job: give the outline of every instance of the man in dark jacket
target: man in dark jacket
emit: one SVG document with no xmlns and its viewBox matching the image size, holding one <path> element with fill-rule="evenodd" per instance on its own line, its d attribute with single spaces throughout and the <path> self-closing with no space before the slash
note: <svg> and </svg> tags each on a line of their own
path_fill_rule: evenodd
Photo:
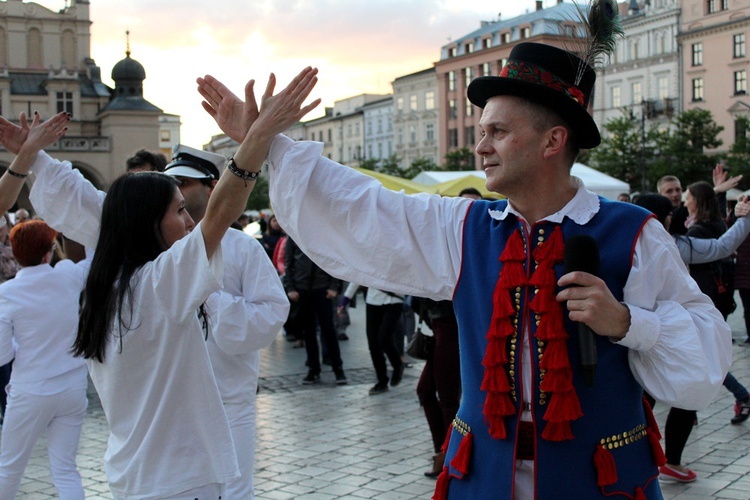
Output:
<svg viewBox="0 0 750 500">
<path fill-rule="evenodd" d="M 328 274 L 319 267 L 306 255 L 301 250 L 291 238 L 287 238 L 285 253 L 285 266 L 284 285 L 289 299 L 292 303 L 297 302 L 297 312 L 294 320 L 298 331 L 302 331 L 307 353 L 307 359 L 309 370 L 307 375 L 303 380 L 303 384 L 312 384 L 320 381 L 320 357 L 315 325 L 320 325 L 321 337 L 334 372 L 337 385 L 343 385 L 348 383 L 343 370 L 338 340 L 333 321 L 333 300 L 341 289 L 341 281 Z"/>
</svg>

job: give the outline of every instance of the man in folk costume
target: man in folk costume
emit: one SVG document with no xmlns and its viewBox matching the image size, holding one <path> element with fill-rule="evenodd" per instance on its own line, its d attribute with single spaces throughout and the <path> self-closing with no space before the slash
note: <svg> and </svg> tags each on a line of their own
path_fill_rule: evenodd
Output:
<svg viewBox="0 0 750 500">
<path fill-rule="evenodd" d="M 479 124 L 483 135 L 475 150 L 483 159 L 488 189 L 508 196 L 507 202 L 396 193 L 383 188 L 377 181 L 321 156 L 322 144 L 277 136 L 269 150 L 270 193 L 276 216 L 287 232 L 321 268 L 351 282 L 437 300 L 453 300 L 459 326 L 463 398 L 444 446 L 446 457 L 434 499 L 661 498 L 657 467 L 663 463 L 657 424 L 642 402 L 643 388 L 667 404 L 697 410 L 710 404 L 731 363 L 730 330 L 714 306 L 690 278 L 668 233 L 641 207 L 606 200 L 589 191 L 569 173 L 580 148 L 596 147 L 601 138 L 587 110 L 596 74 L 588 63 L 559 48 L 524 42 L 515 46 L 499 77 L 479 77 L 467 88 L 470 101 L 484 110 Z M 215 78 L 198 79 L 205 108 L 229 136 L 242 134 L 242 102 Z M 566 272 L 563 265 L 565 244 L 579 234 L 593 237 L 601 256 L 601 277 L 581 271 Z M 581 367 L 578 324 L 591 328 L 599 360 L 595 378 Z"/>
</svg>

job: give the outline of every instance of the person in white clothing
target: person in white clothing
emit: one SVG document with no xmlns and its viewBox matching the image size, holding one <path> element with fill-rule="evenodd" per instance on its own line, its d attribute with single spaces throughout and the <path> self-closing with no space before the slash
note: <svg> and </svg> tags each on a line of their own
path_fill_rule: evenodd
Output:
<svg viewBox="0 0 750 500">
<path fill-rule="evenodd" d="M 0 450 L 0 500 L 10 500 L 15 498 L 26 466 L 38 438 L 46 431 L 51 474 L 59 496 L 63 500 L 84 499 L 83 485 L 76 464 L 76 456 L 87 403 L 87 371 L 85 361 L 69 353 L 77 332 L 79 296 L 87 275 L 90 261 L 86 260 L 76 264 L 68 260 L 60 261 L 53 269 L 50 265 L 57 233 L 41 221 L 33 220 L 14 226 L 10 236 L 14 254 L 22 267 L 14 279 L 0 285 L 0 365 L 15 357 L 8 393 L 8 404 L 3 426 Z M 44 313 L 40 315 L 39 304 L 44 304 Z"/>
<path fill-rule="evenodd" d="M 221 244 L 224 261 L 223 288 L 211 294 L 207 303 L 207 311 L 212 323 L 207 341 L 208 353 L 232 434 L 241 476 L 227 483 L 226 494 L 229 499 L 254 499 L 253 472 L 256 426 L 256 399 L 260 361 L 260 349 L 267 347 L 280 331 L 289 311 L 289 302 L 276 270 L 259 241 L 241 231 L 229 230 L 222 239 Z M 219 154 L 194 149 L 184 145 L 174 147 L 172 160 L 165 168 L 164 173 L 178 179 L 188 212 L 197 224 L 203 219 L 210 199 L 227 159 Z"/>
<path fill-rule="evenodd" d="M 211 367 L 206 341 L 212 325 L 203 303 L 221 287 L 223 263 L 221 241 L 230 225 L 243 210 L 273 136 L 299 120 L 320 101 L 301 106 L 317 81 L 317 69 L 306 68 L 283 90 L 274 96 L 275 76 L 271 75 L 258 112 L 250 87 L 251 106 L 245 107 L 253 123 L 215 188 L 202 221 L 195 227 L 174 178 L 158 173 L 127 174 L 114 181 L 100 206 L 101 194 L 78 175 L 63 175 L 64 181 L 37 212 L 70 237 L 96 248 L 85 290 L 74 351 L 86 359 L 111 430 L 104 461 L 108 479 L 114 498 L 150 499 L 154 498 L 215 499 L 224 496 L 224 483 L 239 477 L 234 447 L 222 401 Z M 24 129 L 0 119 L 0 139 L 11 152 L 23 143 Z M 40 154 L 32 167 L 40 178 L 71 166 Z"/>
<path fill-rule="evenodd" d="M 597 146 L 601 137 L 587 110 L 596 74 L 588 63 L 558 48 L 534 43 L 516 44 L 500 76 L 476 78 L 468 88 L 468 99 L 483 110 L 477 154 L 482 157 L 489 190 L 506 195 L 508 200 L 490 201 L 397 193 L 383 188 L 378 182 L 321 156 L 322 145 L 276 136 L 269 151 L 270 195 L 276 216 L 289 235 L 323 268 L 350 282 L 436 300 L 453 300 L 459 327 L 462 386 L 462 402 L 446 443 L 446 459 L 436 487 L 436 498 L 510 499 L 515 498 L 661 498 L 657 465 L 663 463 L 655 422 L 641 399 L 643 389 L 668 404 L 698 409 L 711 403 L 731 363 L 730 331 L 718 312 L 689 277 L 670 236 L 646 211 L 633 205 L 606 201 L 588 191 L 569 171 L 580 149 Z M 602 277 L 580 270 L 565 273 L 562 263 L 566 242 L 582 233 L 592 237 L 600 249 Z M 595 380 L 590 381 L 578 347 L 577 322 L 589 326 L 600 359 Z M 237 96 L 205 79 L 221 97 L 214 106 L 236 104 Z M 238 122 L 216 122 L 232 138 Z"/>
<path fill-rule="evenodd" d="M 377 383 L 367 391 L 369 395 L 381 394 L 388 391 L 389 380 L 392 387 L 398 386 L 402 379 L 405 366 L 397 349 L 396 342 L 397 335 L 402 336 L 403 326 L 399 324 L 403 310 L 404 296 L 373 288 L 369 288 L 366 293 L 366 332 L 371 359 L 376 373 Z M 343 314 L 360 287 L 355 283 L 349 283 L 339 303 L 337 314 Z M 386 357 L 391 364 L 392 372 L 390 379 L 387 372 Z"/>
</svg>

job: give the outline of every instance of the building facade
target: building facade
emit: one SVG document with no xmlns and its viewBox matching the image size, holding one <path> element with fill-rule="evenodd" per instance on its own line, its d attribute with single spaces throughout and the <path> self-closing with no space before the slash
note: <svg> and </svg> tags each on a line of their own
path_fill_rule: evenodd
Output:
<svg viewBox="0 0 750 500">
<path fill-rule="evenodd" d="M 393 93 L 393 131 L 395 146 L 395 153 L 399 160 L 399 166 L 404 169 L 418 159 L 426 159 L 439 166 L 442 162 L 439 153 L 439 138 L 438 129 L 439 111 L 438 88 L 435 68 L 434 67 L 396 78 L 392 83 Z"/>
<path fill-rule="evenodd" d="M 635 0 L 620 3 L 624 37 L 618 40 L 615 52 L 610 59 L 597 68 L 597 78 L 593 100 L 593 116 L 603 133 L 603 127 L 610 119 L 622 117 L 624 113 L 642 121 L 644 127 L 665 126 L 673 116 L 681 111 L 680 92 L 681 78 L 680 53 L 678 39 L 680 8 L 678 0 L 655 0 L 639 3 Z"/>
<path fill-rule="evenodd" d="M 481 111 L 468 101 L 466 91 L 469 84 L 475 77 L 498 75 L 514 46 L 521 42 L 536 42 L 560 47 L 570 50 L 575 49 L 583 35 L 578 6 L 571 3 L 564 3 L 560 0 L 553 7 L 543 8 L 542 0 L 537 0 L 535 11 L 508 20 L 482 21 L 480 28 L 442 47 L 440 59 L 435 65 L 438 86 L 439 144 L 439 154 L 442 159 L 448 152 L 463 148 L 474 149 L 477 141 Z M 476 166 L 480 166 L 482 159 L 476 156 Z"/>
<path fill-rule="evenodd" d="M 750 117 L 750 101 L 747 81 L 750 64 L 747 49 L 747 38 L 750 31 L 750 2 L 743 0 L 682 0 L 681 32 L 679 38 L 682 48 L 682 62 L 684 73 L 682 88 L 682 102 L 684 110 L 697 109 L 709 110 L 717 124 L 725 128 L 719 136 L 723 143 L 719 150 L 726 152 L 735 140 L 735 134 L 747 132 L 735 126 L 736 119 L 741 116 Z"/>
<path fill-rule="evenodd" d="M 0 2 L 0 109 L 4 117 L 15 121 L 21 112 L 31 115 L 37 110 L 45 119 L 62 110 L 71 113 L 68 134 L 47 150 L 55 157 L 69 161 L 99 188 L 106 189 L 113 180 L 124 172 L 126 160 L 141 148 L 169 153 L 171 145 L 166 146 L 166 134 L 160 134 L 162 128 L 168 130 L 170 142 L 179 142 L 179 116 L 167 114 L 143 98 L 144 68 L 126 52 L 126 57 L 111 70 L 115 88 L 108 87 L 101 81 L 101 70 L 90 56 L 90 6 L 88 0 L 68 0 L 58 13 L 34 3 L 26 3 L 21 0 L 6 0 Z M 6 168 L 14 157 L 8 152 L 0 149 L 0 168 Z M 28 207 L 27 193 L 25 189 L 19 198 L 19 206 Z"/>
<path fill-rule="evenodd" d="M 393 97 L 389 96 L 379 100 L 368 103 L 362 107 L 364 126 L 364 160 L 374 160 L 379 164 L 390 157 L 394 154 L 393 141 Z"/>
</svg>

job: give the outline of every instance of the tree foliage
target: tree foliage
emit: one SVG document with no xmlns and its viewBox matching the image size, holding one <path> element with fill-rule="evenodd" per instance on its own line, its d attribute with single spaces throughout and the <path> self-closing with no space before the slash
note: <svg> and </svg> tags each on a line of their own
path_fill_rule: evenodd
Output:
<svg viewBox="0 0 750 500">
<path fill-rule="evenodd" d="M 475 169 L 475 155 L 469 148 L 463 147 L 449 152 L 444 156 L 445 162 L 442 169 L 449 171 L 466 171 Z"/>
<path fill-rule="evenodd" d="M 606 123 L 604 127 L 606 132 L 601 145 L 590 152 L 590 166 L 629 183 L 634 191 L 654 191 L 658 179 L 665 175 L 676 175 L 684 186 L 700 180 L 711 182 L 713 166 L 721 159 L 721 155 L 707 152 L 721 146 L 722 142 L 717 135 L 724 129 L 714 121 L 710 111 L 699 109 L 692 109 L 679 114 L 670 121 L 668 127 L 660 128 L 627 113 Z"/>
</svg>

